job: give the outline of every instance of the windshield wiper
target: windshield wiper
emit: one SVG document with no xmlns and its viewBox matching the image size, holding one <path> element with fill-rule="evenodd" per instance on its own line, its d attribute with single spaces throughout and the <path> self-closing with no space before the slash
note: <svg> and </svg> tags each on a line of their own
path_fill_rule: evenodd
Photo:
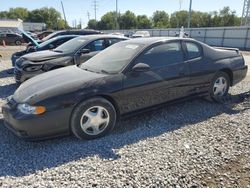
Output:
<svg viewBox="0 0 250 188">
<path fill-rule="evenodd" d="M 111 73 L 105 70 L 101 70 L 101 73 L 107 74 L 111 74 Z"/>
<path fill-rule="evenodd" d="M 60 53 L 63 53 L 63 51 L 57 50 L 52 50 L 52 51 Z"/>
</svg>

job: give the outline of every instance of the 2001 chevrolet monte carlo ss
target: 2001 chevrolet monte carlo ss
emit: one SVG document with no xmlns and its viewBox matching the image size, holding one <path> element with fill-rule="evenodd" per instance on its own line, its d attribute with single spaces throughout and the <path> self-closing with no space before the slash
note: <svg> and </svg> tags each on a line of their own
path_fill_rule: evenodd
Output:
<svg viewBox="0 0 250 188">
<path fill-rule="evenodd" d="M 216 49 L 191 39 L 177 38 L 138 38 L 118 43 L 101 52 L 80 66 L 71 66 L 42 74 L 29 80 L 20 86 L 4 107 L 2 108 L 5 121 L 5 125 L 20 137 L 27 139 L 39 139 L 52 137 L 71 132 L 77 137 L 81 139 L 91 139 L 103 136 L 112 130 L 120 116 L 127 114 L 133 114 L 137 111 L 168 102 L 187 98 L 193 96 L 209 96 L 216 101 L 220 100 L 227 95 L 229 87 L 235 85 L 245 77 L 247 72 L 247 67 L 242 56 L 237 49 Z"/>
</svg>

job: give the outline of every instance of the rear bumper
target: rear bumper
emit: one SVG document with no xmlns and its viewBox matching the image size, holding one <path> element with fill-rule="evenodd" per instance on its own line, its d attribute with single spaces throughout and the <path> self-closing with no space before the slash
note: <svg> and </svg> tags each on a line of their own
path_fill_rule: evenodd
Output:
<svg viewBox="0 0 250 188">
<path fill-rule="evenodd" d="M 246 77 L 248 70 L 248 65 L 247 67 L 246 65 L 242 67 L 233 71 L 233 81 L 232 86 L 235 85 L 241 81 Z"/>
<path fill-rule="evenodd" d="M 39 115 L 26 115 L 21 113 L 17 110 L 15 109 L 11 109 L 7 104 L 2 107 L 2 111 L 4 118 L 4 123 L 7 128 L 17 136 L 26 140 L 41 140 L 45 139 L 69 134 L 70 133 L 69 128 L 70 112 L 68 109 L 64 109 L 51 112 L 46 112 L 45 114 Z"/>
</svg>

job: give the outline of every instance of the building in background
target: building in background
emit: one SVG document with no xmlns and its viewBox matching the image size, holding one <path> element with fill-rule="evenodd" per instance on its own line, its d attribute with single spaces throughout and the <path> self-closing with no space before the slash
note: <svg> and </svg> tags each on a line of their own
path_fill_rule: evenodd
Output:
<svg viewBox="0 0 250 188">
<path fill-rule="evenodd" d="M 23 29 L 23 21 L 20 19 L 0 19 L 0 31 L 1 33 L 14 32 L 14 33 L 18 32 L 19 29 Z"/>
<path fill-rule="evenodd" d="M 23 29 L 26 31 L 41 31 L 46 30 L 46 24 L 44 23 L 39 23 L 27 22 L 23 22 Z"/>
</svg>

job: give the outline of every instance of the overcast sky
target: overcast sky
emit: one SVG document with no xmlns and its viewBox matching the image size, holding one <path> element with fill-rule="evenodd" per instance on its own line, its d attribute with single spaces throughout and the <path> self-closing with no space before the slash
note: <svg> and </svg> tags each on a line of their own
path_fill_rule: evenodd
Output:
<svg viewBox="0 0 250 188">
<path fill-rule="evenodd" d="M 189 9 L 189 0 L 126 0 L 118 0 L 118 8 L 121 13 L 125 12 L 127 10 L 131 11 L 138 15 L 145 14 L 148 16 L 152 16 L 153 12 L 157 10 L 163 10 L 169 13 L 169 14 L 177 10 L 179 10 L 181 1 L 181 7 L 184 11 Z M 90 13 L 90 18 L 94 19 L 94 13 L 93 0 L 63 0 L 67 20 L 71 26 L 73 21 L 73 20 L 82 21 L 84 26 L 88 23 L 87 11 Z M 225 6 L 229 6 L 233 11 L 234 9 L 239 17 L 242 13 L 243 3 L 244 0 L 193 0 L 193 10 L 196 10 L 209 12 L 221 9 Z M 12 7 L 25 7 L 30 10 L 43 7 L 53 7 L 62 13 L 62 10 L 60 0 L 0 0 L 0 11 L 7 10 Z M 100 19 L 101 16 L 107 12 L 115 10 L 115 4 L 116 0 L 97 0 L 98 9 L 97 12 L 97 19 Z"/>
</svg>

